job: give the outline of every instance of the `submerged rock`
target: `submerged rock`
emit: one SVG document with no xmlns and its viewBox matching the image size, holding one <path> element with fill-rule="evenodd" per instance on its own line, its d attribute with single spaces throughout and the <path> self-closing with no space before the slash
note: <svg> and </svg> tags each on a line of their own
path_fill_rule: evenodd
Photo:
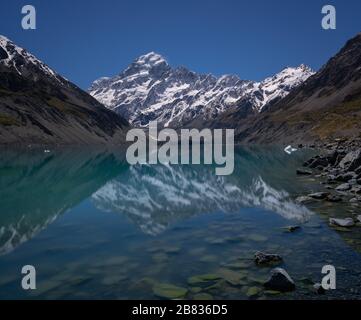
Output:
<svg viewBox="0 0 361 320">
<path fill-rule="evenodd" d="M 314 199 L 308 196 L 299 196 L 301 197 L 297 197 L 295 201 L 299 203 L 308 203 L 314 201 Z"/>
<path fill-rule="evenodd" d="M 254 258 L 255 263 L 259 265 L 270 264 L 278 263 L 282 261 L 282 257 L 276 254 L 269 254 L 258 251 L 258 252 L 255 253 Z"/>
<path fill-rule="evenodd" d="M 332 202 L 341 202 L 342 200 L 343 199 L 339 196 L 335 195 L 329 195 L 326 199 L 327 201 Z"/>
<path fill-rule="evenodd" d="M 199 293 L 193 296 L 194 300 L 213 300 L 213 296 L 207 293 Z"/>
<path fill-rule="evenodd" d="M 202 288 L 200 287 L 191 287 L 190 290 L 192 293 L 196 294 L 201 292 L 202 290 Z"/>
<path fill-rule="evenodd" d="M 331 226 L 348 227 L 353 227 L 355 224 L 354 220 L 351 218 L 339 219 L 335 218 L 331 218 L 330 217 L 329 222 Z"/>
<path fill-rule="evenodd" d="M 252 297 L 256 296 L 263 291 L 262 290 L 262 289 L 258 287 L 252 287 L 248 288 L 248 289 L 246 293 L 247 297 Z"/>
<path fill-rule="evenodd" d="M 312 175 L 312 171 L 311 170 L 303 169 L 300 168 L 296 170 L 297 175 Z"/>
<path fill-rule="evenodd" d="M 312 162 L 307 165 L 311 168 L 319 168 L 319 166 L 322 171 L 322 168 L 328 166 L 328 160 L 325 158 L 321 157 L 317 157 L 311 161 Z"/>
<path fill-rule="evenodd" d="M 240 285 L 241 280 L 246 278 L 247 277 L 247 273 L 246 271 L 242 271 L 238 272 L 224 268 L 222 268 L 218 270 L 217 274 L 223 279 L 230 284 L 236 286 L 236 285 Z"/>
<path fill-rule="evenodd" d="M 320 283 L 317 283 L 313 285 L 313 291 L 318 294 L 325 294 L 326 290 L 324 289 Z"/>
<path fill-rule="evenodd" d="M 264 285 L 264 287 L 268 289 L 273 290 L 284 292 L 292 291 L 295 290 L 295 283 L 285 270 L 281 268 L 276 268 L 272 270 L 271 269 L 271 274 L 270 278 Z"/>
<path fill-rule="evenodd" d="M 326 192 L 316 192 L 318 193 L 314 193 L 307 195 L 310 197 L 314 199 L 320 200 L 324 199 L 330 195 L 330 193 Z"/>
<path fill-rule="evenodd" d="M 188 284 L 192 285 L 199 284 L 200 284 L 213 281 L 218 280 L 221 278 L 219 275 L 213 274 L 205 274 L 203 275 L 199 275 L 193 276 L 189 278 L 188 279 Z"/>
<path fill-rule="evenodd" d="M 251 261 L 242 261 L 236 260 L 238 261 L 233 261 L 222 264 L 222 268 L 223 267 L 231 269 L 248 269 L 251 265 Z"/>
<path fill-rule="evenodd" d="M 296 231 L 300 229 L 302 227 L 298 226 L 288 226 L 281 228 L 284 229 L 286 231 L 291 233 Z"/>
<path fill-rule="evenodd" d="M 171 284 L 165 283 L 157 283 L 153 288 L 153 294 L 161 298 L 170 299 L 180 299 L 185 297 L 188 291 L 186 288 L 179 287 Z"/>
</svg>

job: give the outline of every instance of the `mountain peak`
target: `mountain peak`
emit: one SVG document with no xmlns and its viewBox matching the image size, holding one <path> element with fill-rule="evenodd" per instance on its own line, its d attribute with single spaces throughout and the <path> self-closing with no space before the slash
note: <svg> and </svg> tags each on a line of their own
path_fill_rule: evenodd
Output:
<svg viewBox="0 0 361 320">
<path fill-rule="evenodd" d="M 141 56 L 135 60 L 135 63 L 143 65 L 156 66 L 156 65 L 164 63 L 167 64 L 166 60 L 159 54 L 158 53 L 151 51 L 153 52 L 150 52 Z"/>
<path fill-rule="evenodd" d="M 301 65 L 294 67 L 296 66 L 288 66 L 283 69 L 279 72 L 279 74 L 284 73 L 304 72 L 307 73 L 314 73 L 314 71 L 308 66 L 304 64 L 299 64 Z"/>
<path fill-rule="evenodd" d="M 228 108 L 235 107 L 241 101 L 247 110 L 251 112 L 260 112 L 264 106 L 273 101 L 282 98 L 297 86 L 304 82 L 312 73 L 309 68 L 303 65 L 297 68 L 286 68 L 278 74 L 261 82 L 245 81 L 234 75 L 225 75 L 218 78 L 210 74 L 200 74 L 191 71 L 184 67 L 171 68 L 166 61 L 159 53 L 150 52 L 134 60 L 132 64 L 124 71 L 114 78 L 108 78 L 95 81 L 89 90 L 90 94 L 111 109 L 126 117 L 133 125 L 146 127 L 150 121 L 155 120 L 166 127 L 182 127 L 196 121 L 200 122 L 214 119 Z"/>
<path fill-rule="evenodd" d="M 61 77 L 54 71 L 44 63 L 38 59 L 33 55 L 23 48 L 22 48 L 17 45 L 11 40 L 4 36 L 0 35 L 0 63 L 6 67 L 13 70 L 20 75 L 25 77 L 30 78 L 35 81 L 39 80 L 39 75 L 42 74 L 46 76 L 51 78 L 59 83 L 67 84 L 67 80 Z"/>
<path fill-rule="evenodd" d="M 120 76 L 130 76 L 142 74 L 150 74 L 157 78 L 170 69 L 170 67 L 166 61 L 161 55 L 154 52 L 150 52 L 143 55 L 134 60 L 125 71 L 120 74 Z"/>
</svg>

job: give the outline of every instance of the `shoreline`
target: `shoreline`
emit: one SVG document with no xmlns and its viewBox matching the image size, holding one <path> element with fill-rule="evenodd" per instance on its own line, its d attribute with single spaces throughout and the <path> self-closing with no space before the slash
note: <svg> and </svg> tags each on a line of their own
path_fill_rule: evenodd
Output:
<svg viewBox="0 0 361 320">
<path fill-rule="evenodd" d="M 348 217 L 333 217 L 329 217 L 329 222 L 330 226 L 348 229 L 361 224 L 361 212 L 360 208 L 361 204 L 361 139 L 346 140 L 337 138 L 334 142 L 323 145 L 317 155 L 312 157 L 303 163 L 302 167 L 298 168 L 296 172 L 298 176 L 309 176 L 319 180 L 321 187 L 321 191 L 299 196 L 296 200 L 298 203 L 305 204 L 317 201 L 352 205 L 357 211 L 350 213 Z"/>
</svg>

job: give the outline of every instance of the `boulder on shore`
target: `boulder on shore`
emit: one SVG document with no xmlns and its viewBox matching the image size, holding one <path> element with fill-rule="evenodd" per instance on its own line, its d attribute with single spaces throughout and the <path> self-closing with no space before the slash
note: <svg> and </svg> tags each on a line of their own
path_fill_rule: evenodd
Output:
<svg viewBox="0 0 361 320">
<path fill-rule="evenodd" d="M 359 149 L 357 150 L 351 151 L 348 153 L 346 155 L 341 161 L 339 164 L 339 168 L 340 167 L 346 171 L 352 171 L 356 169 L 361 166 L 361 149 Z"/>
</svg>

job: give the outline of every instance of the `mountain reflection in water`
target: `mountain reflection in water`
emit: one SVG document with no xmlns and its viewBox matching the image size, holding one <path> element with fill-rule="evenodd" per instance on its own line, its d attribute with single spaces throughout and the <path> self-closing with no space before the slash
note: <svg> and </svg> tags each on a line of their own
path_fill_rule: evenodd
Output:
<svg viewBox="0 0 361 320">
<path fill-rule="evenodd" d="M 293 201 L 297 196 L 320 190 L 320 182 L 311 177 L 296 177 L 296 170 L 309 155 L 307 151 L 297 152 L 289 156 L 279 148 L 238 148 L 235 155 L 235 172 L 229 176 L 216 176 L 213 165 L 143 165 L 129 166 L 124 159 L 124 151 L 64 149 L 45 153 L 41 151 L 20 151 L 2 150 L 0 163 L 0 299 L 18 298 L 25 299 L 159 299 L 159 290 L 166 284 L 180 286 L 188 299 L 196 299 L 198 290 L 217 299 L 300 298 L 318 299 L 308 285 L 320 280 L 322 265 L 332 264 L 337 267 L 337 291 L 327 293 L 326 298 L 354 298 L 358 293 L 349 289 L 359 287 L 361 268 L 359 252 L 359 239 L 350 237 L 355 232 L 339 233 L 329 227 L 327 221 L 329 215 L 339 216 L 348 210 L 344 203 L 331 204 L 321 201 L 308 204 L 308 208 Z M 262 286 L 270 271 L 269 267 L 259 268 L 253 261 L 254 253 L 258 250 L 280 254 L 284 260 L 280 266 L 285 268 L 296 282 L 297 290 L 287 295 L 270 296 Z M 35 265 L 38 277 L 37 290 L 25 291 L 21 289 L 21 267 L 28 264 Z M 213 283 L 200 283 L 194 289 L 193 280 L 205 274 L 215 275 Z M 296 232 L 286 232 L 289 225 L 301 225 Z"/>
<path fill-rule="evenodd" d="M 312 213 L 305 207 L 294 202 L 285 188 L 295 189 L 291 178 L 286 176 L 291 173 L 285 163 L 291 159 L 280 152 L 239 149 L 235 156 L 235 172 L 230 176 L 216 176 L 212 167 L 208 165 L 146 165 L 128 166 L 124 160 L 124 153 L 116 153 L 93 150 L 75 150 L 71 149 L 47 153 L 33 151 L 28 153 L 12 151 L 3 152 L 0 161 L 0 205 L 1 209 L 0 222 L 0 255 L 10 252 L 19 245 L 29 240 L 45 228 L 60 215 L 90 197 L 95 205 L 103 211 L 124 214 L 146 234 L 157 235 L 176 222 L 197 215 L 215 212 L 234 213 L 245 207 L 259 207 L 280 215 L 285 218 L 304 223 Z"/>
</svg>

